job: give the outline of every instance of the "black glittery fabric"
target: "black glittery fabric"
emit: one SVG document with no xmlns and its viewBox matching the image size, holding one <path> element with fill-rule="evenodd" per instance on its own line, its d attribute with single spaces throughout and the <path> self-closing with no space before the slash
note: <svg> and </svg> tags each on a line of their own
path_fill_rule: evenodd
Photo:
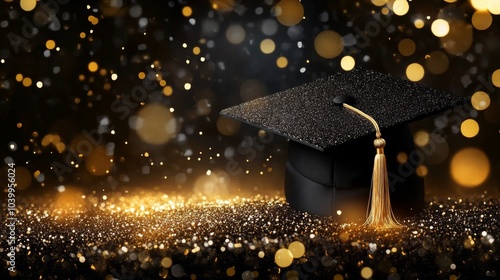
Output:
<svg viewBox="0 0 500 280">
<path fill-rule="evenodd" d="M 262 196 L 240 197 L 224 200 L 167 196 L 160 192 L 143 192 L 132 194 L 109 193 L 105 196 L 92 195 L 68 197 L 32 197 L 19 200 L 16 230 L 16 273 L 10 274 L 18 279 L 245 279 L 421 279 L 498 279 L 500 275 L 500 200 L 487 195 L 477 196 L 466 199 L 443 198 L 429 200 L 425 210 L 418 216 L 401 221 L 405 227 L 396 230 L 378 231 L 353 223 L 345 224 L 331 217 L 320 217 L 292 210 L 281 196 Z M 280 267 L 275 259 L 279 249 L 290 249 L 292 241 L 302 243 L 304 250 L 285 266 Z M 3 266 L 1 279 L 8 279 L 6 237 L 9 233 L 4 226 L 0 232 L 0 249 Z"/>
<path fill-rule="evenodd" d="M 382 130 L 396 125 L 413 122 L 457 105 L 464 102 L 464 98 L 429 88 L 388 75 L 373 71 L 357 68 L 352 71 L 341 73 L 284 91 L 235 106 L 222 111 L 221 115 L 235 119 L 272 132 L 298 142 L 323 150 L 351 141 L 374 132 L 373 128 L 370 123 L 354 113 L 334 104 L 333 100 L 336 95 L 349 95 L 354 97 L 356 101 L 353 105 L 373 117 L 378 123 Z"/>
</svg>

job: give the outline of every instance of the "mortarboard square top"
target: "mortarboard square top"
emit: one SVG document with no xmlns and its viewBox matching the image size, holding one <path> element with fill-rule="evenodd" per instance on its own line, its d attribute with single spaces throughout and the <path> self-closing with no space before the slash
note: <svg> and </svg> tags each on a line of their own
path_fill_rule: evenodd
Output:
<svg viewBox="0 0 500 280">
<path fill-rule="evenodd" d="M 340 106 L 335 105 L 334 98 L 340 95 L 347 95 L 354 98 L 353 105 L 370 115 L 377 121 L 382 131 L 387 128 L 412 122 L 453 107 L 463 102 L 463 98 L 391 76 L 370 70 L 357 68 L 349 72 L 340 73 L 280 92 L 232 107 L 222 111 L 221 115 L 235 119 L 272 132 L 313 148 L 320 150 L 327 150 L 341 144 L 355 140 L 366 135 L 374 133 L 373 126 L 356 115 Z"/>
</svg>

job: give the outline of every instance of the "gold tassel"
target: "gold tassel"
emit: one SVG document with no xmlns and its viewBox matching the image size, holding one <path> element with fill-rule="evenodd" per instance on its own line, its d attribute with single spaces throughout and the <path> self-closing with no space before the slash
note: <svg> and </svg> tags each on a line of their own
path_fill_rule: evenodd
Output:
<svg viewBox="0 0 500 280">
<path fill-rule="evenodd" d="M 345 103 L 342 106 L 362 116 L 370 121 L 376 129 L 376 138 L 373 142 L 377 152 L 375 156 L 373 173 L 369 201 L 369 211 L 364 226 L 368 226 L 383 229 L 396 228 L 401 227 L 401 224 L 396 220 L 391 207 L 386 158 L 384 152 L 384 148 L 386 144 L 385 140 L 381 136 L 380 130 L 378 124 L 371 116 L 352 106 Z"/>
</svg>

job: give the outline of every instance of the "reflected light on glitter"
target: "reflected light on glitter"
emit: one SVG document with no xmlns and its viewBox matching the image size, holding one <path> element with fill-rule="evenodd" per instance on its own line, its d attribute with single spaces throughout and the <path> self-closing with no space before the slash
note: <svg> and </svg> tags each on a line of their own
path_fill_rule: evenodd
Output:
<svg viewBox="0 0 500 280">
<path fill-rule="evenodd" d="M 454 180 L 461 186 L 470 188 L 477 187 L 485 181 L 489 175 L 490 171 L 490 163 L 488 158 L 485 153 L 481 150 L 477 148 L 469 147 L 461 150 L 454 155 L 451 162 L 451 174 Z"/>
</svg>

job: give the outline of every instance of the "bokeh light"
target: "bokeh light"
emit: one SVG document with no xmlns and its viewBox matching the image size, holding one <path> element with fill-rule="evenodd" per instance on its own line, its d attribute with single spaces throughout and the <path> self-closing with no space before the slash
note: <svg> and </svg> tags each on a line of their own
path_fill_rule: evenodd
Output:
<svg viewBox="0 0 500 280">
<path fill-rule="evenodd" d="M 88 65 L 88 70 L 91 72 L 96 72 L 98 69 L 98 64 L 96 62 L 92 61 L 93 62 L 89 62 Z"/>
<path fill-rule="evenodd" d="M 404 56 L 410 56 L 415 52 L 416 46 L 413 40 L 408 38 L 405 38 L 399 42 L 398 47 L 399 52 Z"/>
<path fill-rule="evenodd" d="M 226 172 L 222 171 L 218 172 L 211 172 L 211 171 L 197 178 L 193 186 L 193 192 L 196 194 L 201 194 L 207 197 L 212 198 L 222 198 L 226 197 L 229 193 L 229 183 L 230 181 L 229 176 Z"/>
<path fill-rule="evenodd" d="M 449 23 L 446 20 L 442 19 L 436 19 L 431 25 L 431 30 L 433 34 L 437 37 L 443 37 L 447 35 L 449 33 L 450 29 Z"/>
<path fill-rule="evenodd" d="M 16 189 L 20 190 L 24 190 L 30 187 L 33 178 L 29 169 L 23 166 L 16 166 L 15 169 L 15 175 Z"/>
<path fill-rule="evenodd" d="M 355 66 L 355 61 L 353 57 L 351 56 L 344 56 L 341 60 L 341 66 L 344 71 L 348 71 L 352 70 Z"/>
<path fill-rule="evenodd" d="M 430 139 L 430 136 L 428 132 L 421 130 L 417 132 L 416 132 L 414 136 L 414 143 L 418 146 L 422 147 L 428 144 Z"/>
<path fill-rule="evenodd" d="M 240 44 L 244 41 L 246 36 L 246 32 L 244 28 L 240 25 L 230 25 L 226 32 L 226 37 L 228 41 L 232 44 L 236 45 Z"/>
<path fill-rule="evenodd" d="M 305 253 L 305 245 L 298 241 L 294 241 L 288 246 L 288 250 L 292 253 L 294 259 L 295 258 L 301 258 Z"/>
<path fill-rule="evenodd" d="M 36 8 L 37 0 L 20 0 L 20 6 L 23 10 L 28 12 L 34 10 L 35 6 Z"/>
<path fill-rule="evenodd" d="M 476 136 L 479 132 L 479 124 L 473 119 L 467 119 L 463 121 L 460 127 L 460 132 L 461 130 L 462 135 L 468 138 L 472 138 Z"/>
<path fill-rule="evenodd" d="M 498 88 L 500 88 L 500 69 L 498 69 L 494 71 L 492 75 L 492 83 Z"/>
<path fill-rule="evenodd" d="M 331 30 L 326 30 L 319 33 L 316 37 L 314 41 L 314 46 L 316 51 L 321 57 L 329 59 L 334 58 L 341 54 L 344 48 L 342 37 L 336 32 Z"/>
<path fill-rule="evenodd" d="M 265 54 L 269 54 L 273 52 L 274 52 L 275 48 L 275 44 L 273 40 L 271 39 L 265 39 L 261 41 L 260 46 L 261 51 Z"/>
<path fill-rule="evenodd" d="M 164 144 L 174 137 L 175 137 L 179 129 L 171 111 L 166 107 L 157 103 L 153 103 L 142 108 L 138 113 L 133 127 L 141 139 L 145 142 L 150 144 L 159 145 Z"/>
<path fill-rule="evenodd" d="M 55 48 L 56 44 L 54 40 L 47 40 L 46 43 L 46 48 L 49 50 L 51 50 Z"/>
<path fill-rule="evenodd" d="M 416 82 L 420 81 L 424 76 L 425 75 L 425 71 L 423 67 L 420 64 L 416 63 L 411 63 L 406 69 L 406 74 L 407 78 L 411 81 Z"/>
<path fill-rule="evenodd" d="M 193 11 L 191 7 L 187 6 L 185 6 L 184 8 L 183 6 L 182 13 L 184 17 L 189 17 L 191 16 Z"/>
<path fill-rule="evenodd" d="M 373 270 L 369 267 L 363 267 L 360 272 L 361 276 L 365 279 L 370 279 L 373 275 Z"/>
<path fill-rule="evenodd" d="M 423 28 L 425 26 L 425 22 L 421 19 L 416 19 L 414 22 L 414 26 L 419 29 Z"/>
<path fill-rule="evenodd" d="M 296 25 L 302 21 L 304 14 L 304 9 L 301 3 L 297 0 L 280 0 L 275 7 L 275 13 L 278 21 L 282 24 L 286 26 L 292 26 Z"/>
<path fill-rule="evenodd" d="M 371 0 L 372 3 L 377 6 L 385 6 L 383 5 L 387 4 L 387 0 Z"/>
<path fill-rule="evenodd" d="M 482 0 L 469 0 L 473 8 L 479 11 L 486 11 L 488 10 L 488 6 L 487 2 L 489 2 L 490 1 Z"/>
<path fill-rule="evenodd" d="M 275 252 L 275 263 L 280 267 L 284 268 L 288 267 L 292 264 L 293 260 L 293 255 L 289 250 L 285 248 L 282 248 Z"/>
<path fill-rule="evenodd" d="M 433 74 L 441 74 L 445 72 L 448 69 L 449 65 L 449 61 L 448 57 L 444 52 L 440 51 L 433 51 L 426 56 L 425 64 L 428 71 Z"/>
<path fill-rule="evenodd" d="M 475 11 L 472 17 L 472 25 L 478 30 L 485 30 L 489 28 L 491 26 L 493 19 L 491 15 L 488 11 Z"/>
<path fill-rule="evenodd" d="M 222 135 L 229 136 L 236 134 L 240 129 L 241 123 L 232 119 L 231 119 L 224 117 L 219 117 L 217 121 L 217 128 L 218 130 Z"/>
<path fill-rule="evenodd" d="M 224 12 L 232 11 L 236 5 L 235 0 L 210 0 L 211 5 L 212 9 Z"/>
<path fill-rule="evenodd" d="M 276 61 L 276 65 L 280 68 L 286 68 L 288 64 L 288 59 L 286 57 L 282 56 L 278 57 Z"/>
<path fill-rule="evenodd" d="M 93 148 L 89 155 L 85 158 L 85 165 L 88 171 L 93 175 L 100 176 L 108 174 L 113 165 L 113 156 L 107 152 L 106 147 L 102 146 L 98 146 Z"/>
<path fill-rule="evenodd" d="M 484 110 L 488 108 L 490 104 L 490 97 L 486 92 L 482 91 L 478 91 L 474 93 L 471 98 L 471 103 L 473 107 L 477 110 Z"/>
<path fill-rule="evenodd" d="M 466 52 L 471 46 L 473 42 L 473 29 L 472 25 L 468 24 L 464 21 L 460 20 L 454 20 L 449 23 L 450 26 L 448 34 L 440 39 L 442 47 L 450 54 L 455 55 L 460 55 Z"/>
<path fill-rule="evenodd" d="M 393 10 L 396 15 L 401 16 L 402 16 L 408 13 L 410 6 L 409 8 L 409 3 L 405 0 L 395 0 L 393 4 Z"/>
<path fill-rule="evenodd" d="M 477 148 L 473 147 L 469 147 L 459 150 L 453 157 L 451 163 L 451 174 L 453 179 L 460 185 L 464 187 L 476 187 L 480 185 L 488 178 L 490 171 L 490 162 L 488 158 L 485 153 L 481 150 Z"/>
</svg>

